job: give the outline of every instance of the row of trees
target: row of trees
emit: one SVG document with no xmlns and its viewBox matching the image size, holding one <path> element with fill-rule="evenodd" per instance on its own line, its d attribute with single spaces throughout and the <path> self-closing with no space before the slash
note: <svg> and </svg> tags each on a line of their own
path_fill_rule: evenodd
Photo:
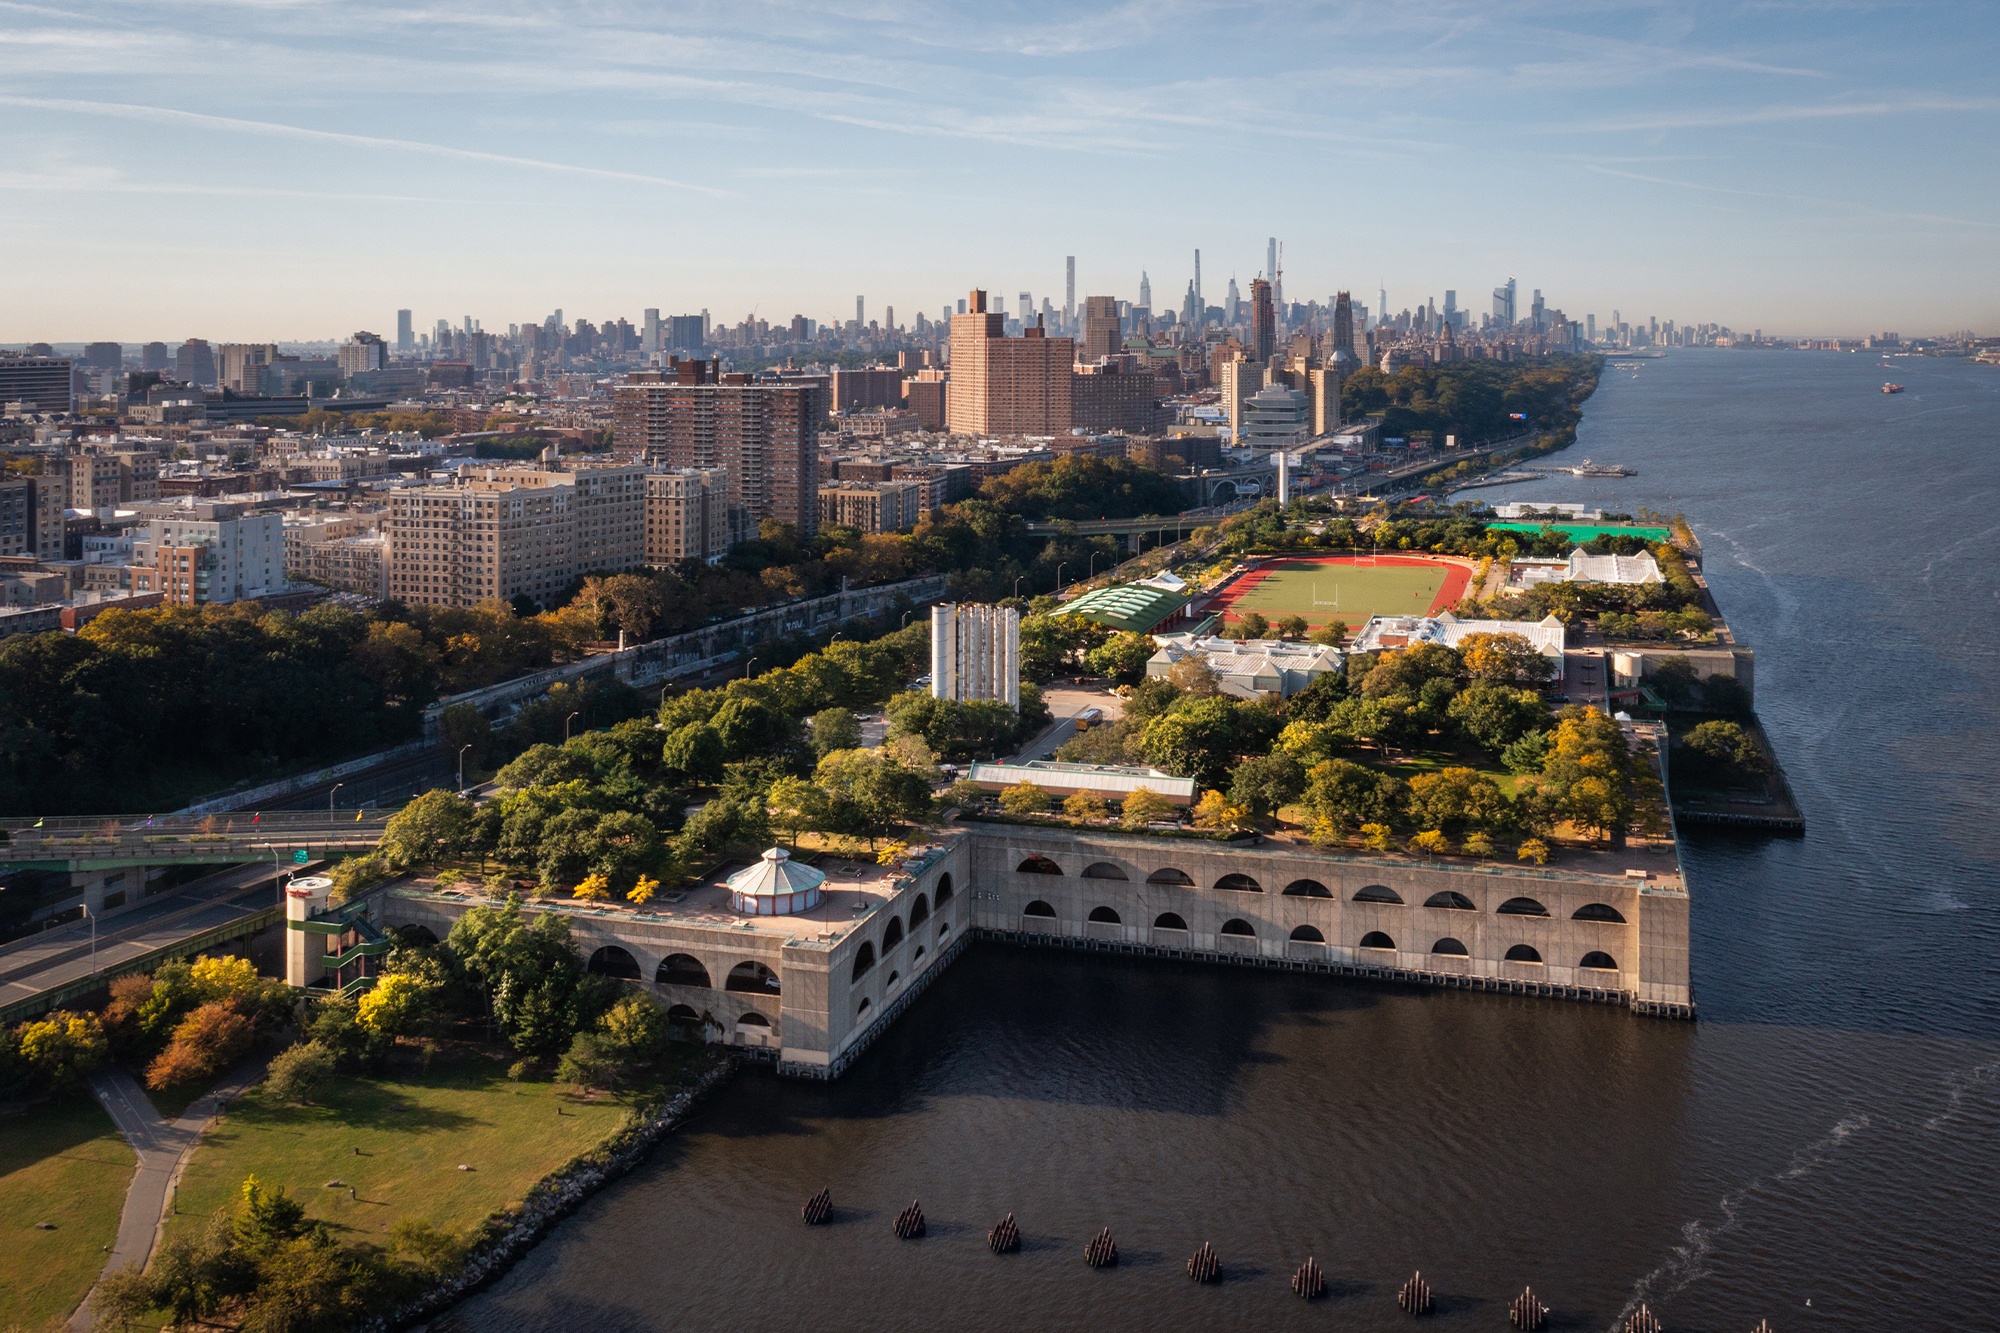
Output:
<svg viewBox="0 0 2000 1333">
<path fill-rule="evenodd" d="M 1366 365 L 1348 376 L 1341 386 L 1341 410 L 1345 420 L 1380 413 L 1385 437 L 1429 437 L 1440 441 L 1450 433 L 1469 443 L 1505 436 L 1522 428 L 1516 414 L 1544 433 L 1574 427 L 1584 401 L 1595 391 L 1603 361 L 1595 355 L 1558 354 L 1509 362 L 1478 360 L 1406 368 L 1391 376 Z"/>
</svg>

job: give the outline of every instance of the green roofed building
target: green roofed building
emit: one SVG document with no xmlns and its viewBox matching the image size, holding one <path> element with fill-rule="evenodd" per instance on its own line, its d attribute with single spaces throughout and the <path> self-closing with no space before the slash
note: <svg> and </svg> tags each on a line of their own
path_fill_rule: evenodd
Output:
<svg viewBox="0 0 2000 1333">
<path fill-rule="evenodd" d="M 1488 531 L 1509 531 L 1533 534 L 1547 527 L 1564 534 L 1567 539 L 1579 543 L 1586 543 L 1600 536 L 1629 536 L 1651 543 L 1663 543 L 1670 540 L 1671 532 L 1667 527 L 1637 525 L 1580 523 L 1557 520 L 1552 522 L 1531 522 L 1515 521 L 1487 522 L 1485 526 Z"/>
<path fill-rule="evenodd" d="M 1149 633 L 1183 612 L 1190 602 L 1186 583 L 1170 574 L 1162 574 L 1134 583 L 1111 586 L 1090 591 L 1062 605 L 1059 613 L 1078 616 L 1116 630 L 1138 633 Z"/>
</svg>

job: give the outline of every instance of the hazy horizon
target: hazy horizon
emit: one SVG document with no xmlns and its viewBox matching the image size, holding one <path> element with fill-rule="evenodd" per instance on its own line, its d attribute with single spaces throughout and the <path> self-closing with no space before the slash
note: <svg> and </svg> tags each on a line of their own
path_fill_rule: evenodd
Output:
<svg viewBox="0 0 2000 1333">
<path fill-rule="evenodd" d="M 1286 296 L 1324 300 L 1338 288 L 1396 311 L 1453 291 L 1475 317 L 1510 275 L 1574 317 L 1711 321 L 1779 336 L 2000 331 L 2000 192 L 1992 10 L 1958 5 L 1418 5 L 814 6 L 495 5 L 464 14 L 361 3 L 0 3 L 0 117 L 14 151 L 0 177 L 0 341 L 328 340 L 362 328 L 393 335 L 396 309 L 413 309 L 418 330 L 471 315 L 493 330 L 563 312 L 595 321 L 710 310 L 716 322 L 850 319 L 859 293 L 871 319 L 933 317 L 970 287 L 1064 303 L 1064 256 L 1077 256 L 1077 293 L 1135 298 L 1142 269 L 1160 308 L 1178 308 L 1199 247 L 1207 302 L 1263 270 L 1268 236 L 1283 240 Z"/>
</svg>

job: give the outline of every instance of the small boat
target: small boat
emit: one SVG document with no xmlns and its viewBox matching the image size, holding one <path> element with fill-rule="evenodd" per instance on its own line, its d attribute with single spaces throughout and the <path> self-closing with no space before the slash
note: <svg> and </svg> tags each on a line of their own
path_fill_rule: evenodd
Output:
<svg viewBox="0 0 2000 1333">
<path fill-rule="evenodd" d="M 1889 382 L 1882 385 L 1881 392 L 1885 394 L 1894 394 L 1904 392 L 1904 386 L 1897 383 Z"/>
</svg>

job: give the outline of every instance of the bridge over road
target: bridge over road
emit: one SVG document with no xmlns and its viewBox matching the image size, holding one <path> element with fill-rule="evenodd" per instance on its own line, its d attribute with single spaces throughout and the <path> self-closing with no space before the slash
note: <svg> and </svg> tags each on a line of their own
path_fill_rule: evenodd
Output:
<svg viewBox="0 0 2000 1333">
<path fill-rule="evenodd" d="M 261 863 L 294 867 L 342 853 L 367 850 L 377 844 L 394 810 L 335 811 L 62 817 L 0 819 L 0 867 L 70 873 L 71 886 L 89 911 L 98 913 L 137 899 L 147 866 Z"/>
</svg>

